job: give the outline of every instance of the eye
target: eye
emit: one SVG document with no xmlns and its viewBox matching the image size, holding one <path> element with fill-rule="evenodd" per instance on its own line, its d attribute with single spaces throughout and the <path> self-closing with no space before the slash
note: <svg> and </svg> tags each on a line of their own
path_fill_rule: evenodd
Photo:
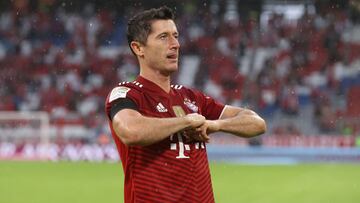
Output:
<svg viewBox="0 0 360 203">
<path fill-rule="evenodd" d="M 166 39 L 166 35 L 162 35 L 159 37 L 161 40 L 165 40 Z"/>
</svg>

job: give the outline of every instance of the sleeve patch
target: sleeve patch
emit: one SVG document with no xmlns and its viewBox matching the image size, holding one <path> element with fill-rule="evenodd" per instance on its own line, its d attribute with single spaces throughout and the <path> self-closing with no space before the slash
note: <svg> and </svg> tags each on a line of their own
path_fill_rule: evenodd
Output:
<svg viewBox="0 0 360 203">
<path fill-rule="evenodd" d="M 126 98 L 127 92 L 129 92 L 131 89 L 127 87 L 121 86 L 119 87 L 115 87 L 111 92 L 109 97 L 109 101 L 110 103 L 115 100 L 121 98 Z"/>
</svg>

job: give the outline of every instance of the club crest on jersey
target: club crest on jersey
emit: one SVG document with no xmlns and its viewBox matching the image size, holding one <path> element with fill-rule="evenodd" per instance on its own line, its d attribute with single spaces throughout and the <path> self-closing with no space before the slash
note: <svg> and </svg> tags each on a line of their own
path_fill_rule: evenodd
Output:
<svg viewBox="0 0 360 203">
<path fill-rule="evenodd" d="M 195 113 L 199 112 L 198 111 L 198 107 L 195 103 L 195 101 L 191 101 L 187 98 L 184 99 L 184 104 L 192 111 Z"/>
<path fill-rule="evenodd" d="M 126 98 L 127 92 L 129 92 L 131 89 L 127 87 L 121 86 L 117 87 L 116 87 L 111 91 L 109 99 L 109 102 L 111 102 L 117 99 L 122 98 Z"/>
<path fill-rule="evenodd" d="M 161 103 L 159 102 L 156 107 L 157 111 L 160 112 L 167 112 L 168 111 L 165 106 Z"/>
</svg>

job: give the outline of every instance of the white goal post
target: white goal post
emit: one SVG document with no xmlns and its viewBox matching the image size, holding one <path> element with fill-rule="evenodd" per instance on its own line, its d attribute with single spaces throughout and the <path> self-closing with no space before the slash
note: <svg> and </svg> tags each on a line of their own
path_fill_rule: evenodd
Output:
<svg viewBox="0 0 360 203">
<path fill-rule="evenodd" d="M 50 134 L 50 121 L 49 116 L 47 112 L 39 111 L 29 111 L 25 112 L 15 111 L 0 111 L 0 141 L 3 139 L 11 139 L 32 138 L 39 139 L 40 142 L 44 144 L 48 144 L 50 139 L 49 140 Z"/>
</svg>

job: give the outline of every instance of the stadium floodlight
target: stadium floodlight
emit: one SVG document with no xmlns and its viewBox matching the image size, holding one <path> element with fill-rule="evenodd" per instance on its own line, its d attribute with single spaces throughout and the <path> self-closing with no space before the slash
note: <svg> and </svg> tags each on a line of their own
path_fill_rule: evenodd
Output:
<svg viewBox="0 0 360 203">
<path fill-rule="evenodd" d="M 49 144 L 50 130 L 49 132 L 50 124 L 48 112 L 36 111 L 21 112 L 17 111 L 0 111 L 0 140 L 7 139 L 13 140 L 22 139 L 35 139 L 33 140 L 39 139 L 40 143 L 45 144 Z"/>
</svg>

